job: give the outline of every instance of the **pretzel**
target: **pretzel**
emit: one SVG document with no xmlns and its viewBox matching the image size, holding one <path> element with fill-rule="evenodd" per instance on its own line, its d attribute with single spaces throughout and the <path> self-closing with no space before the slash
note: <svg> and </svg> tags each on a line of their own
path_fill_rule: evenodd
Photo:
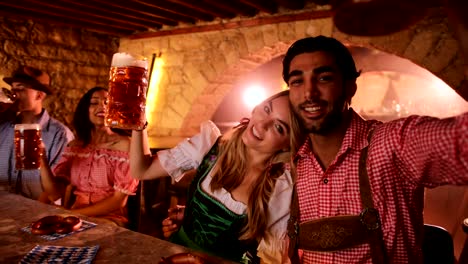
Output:
<svg viewBox="0 0 468 264">
<path fill-rule="evenodd" d="M 64 217 L 59 215 L 53 215 L 51 216 L 47 216 L 40 219 L 35 222 L 31 224 L 31 233 L 38 235 L 49 235 L 54 233 L 63 234 L 69 233 L 77 230 L 81 227 L 82 223 L 81 219 L 77 217 L 73 216 Z"/>
<path fill-rule="evenodd" d="M 202 258 L 198 256 L 193 255 L 189 253 L 181 253 L 173 255 L 172 255 L 166 258 L 163 257 L 159 263 L 160 264 L 208 264 L 208 262 Z"/>
<path fill-rule="evenodd" d="M 69 217 L 65 217 L 61 223 L 57 226 L 56 227 L 55 232 L 60 234 L 64 234 L 72 232 L 77 230 L 81 227 L 82 223 L 81 219 L 77 217 L 73 216 L 67 216 Z"/>
</svg>

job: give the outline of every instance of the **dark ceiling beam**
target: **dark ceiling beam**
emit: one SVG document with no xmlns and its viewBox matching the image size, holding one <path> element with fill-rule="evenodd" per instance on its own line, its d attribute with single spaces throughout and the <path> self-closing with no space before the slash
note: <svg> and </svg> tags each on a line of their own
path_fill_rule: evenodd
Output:
<svg viewBox="0 0 468 264">
<path fill-rule="evenodd" d="M 138 2 L 144 5 L 145 5 L 157 8 L 173 13 L 193 18 L 198 20 L 205 21 L 210 21 L 214 20 L 214 16 L 206 13 L 200 12 L 191 8 L 188 8 L 182 5 L 164 1 L 160 0 L 156 1 L 152 0 L 135 0 L 133 1 Z"/>
<path fill-rule="evenodd" d="M 237 21 L 199 26 L 188 27 L 171 29 L 167 30 L 162 30 L 154 32 L 149 32 L 139 33 L 128 36 L 131 39 L 137 39 L 158 37 L 182 34 L 201 33 L 199 32 L 219 31 L 229 29 L 235 29 L 240 28 L 282 23 L 294 21 L 309 20 L 331 17 L 335 12 L 331 10 L 313 10 L 311 11 L 306 11 L 301 13 L 293 14 L 281 15 L 266 17 L 259 17 Z"/>
<path fill-rule="evenodd" d="M 110 6 L 106 6 L 101 3 L 96 2 L 91 0 L 82 0 L 78 1 L 74 0 L 55 0 L 56 2 L 59 1 L 65 3 L 71 7 L 73 6 L 81 9 L 84 7 L 90 11 L 94 10 L 95 13 L 106 14 L 106 16 L 110 16 L 119 17 L 123 19 L 130 19 L 139 23 L 146 25 L 146 27 L 157 28 L 161 28 L 163 23 L 158 21 L 157 19 L 146 16 L 140 13 L 122 9 L 120 9 Z"/>
<path fill-rule="evenodd" d="M 177 22 L 192 23 L 190 24 L 196 23 L 194 19 L 189 17 L 176 14 L 142 4 L 134 1 L 124 0 L 94 0 L 109 5 L 135 11 L 152 16 L 167 20 L 169 23 L 164 23 L 169 25 L 176 26 Z M 172 23 L 170 22 L 168 21 L 172 21 Z"/>
<path fill-rule="evenodd" d="M 279 5 L 292 10 L 298 10 L 304 8 L 305 4 L 305 1 L 303 0 L 275 0 L 278 4 Z M 315 0 L 313 2 L 317 1 L 321 1 L 323 2 L 324 0 Z M 324 1 L 329 1 L 331 0 L 326 0 Z"/>
<path fill-rule="evenodd" d="M 53 13 L 67 14 L 74 18 L 77 17 L 81 18 L 85 17 L 92 20 L 96 19 L 104 21 L 108 21 L 109 24 L 116 23 L 121 24 L 126 26 L 133 25 L 135 30 L 142 29 L 146 29 L 153 28 L 147 25 L 149 24 L 140 23 L 124 18 L 120 16 L 109 16 L 104 13 L 100 12 L 96 12 L 95 9 L 82 6 L 77 7 L 72 4 L 54 1 L 54 3 L 50 3 L 46 1 L 30 0 L 22 0 L 29 3 L 28 5 L 32 4 L 38 8 L 38 10 L 41 8 L 47 8 L 41 10 L 57 10 L 58 12 Z"/>
<path fill-rule="evenodd" d="M 217 8 L 205 3 L 201 0 L 193 0 L 189 1 L 185 0 L 166 0 L 166 1 L 179 4 L 191 9 L 201 12 L 209 14 L 215 17 L 228 18 L 232 18 L 236 16 L 236 14 L 232 12 L 228 12 L 227 10 Z"/>
<path fill-rule="evenodd" d="M 203 0 L 203 2 L 205 2 L 210 5 L 214 6 L 220 9 L 227 10 L 227 11 L 238 15 L 249 16 L 253 16 L 257 14 L 257 10 L 251 6 L 247 6 L 238 2 L 236 2 L 233 0 L 228 1 L 212 0 Z"/>
<path fill-rule="evenodd" d="M 152 21 L 155 23 L 175 26 L 176 24 L 177 26 L 177 21 L 171 19 L 171 20 L 156 16 L 157 15 L 146 13 L 148 12 L 141 12 L 140 10 L 136 9 L 131 9 L 117 5 L 113 5 L 112 3 L 108 3 L 107 1 L 93 0 L 84 0 L 79 2 L 83 3 L 92 7 L 97 6 L 108 10 L 112 10 L 118 12 L 123 12 L 129 15 L 136 16 L 143 20 L 148 21 Z M 75 1 L 77 0 L 73 0 L 71 1 Z"/>
<path fill-rule="evenodd" d="M 270 13 L 268 14 L 273 14 L 277 12 L 278 11 L 278 7 L 276 3 L 274 1 L 268 0 L 237 0 L 240 1 L 242 3 L 255 8 L 263 12 Z"/>
<path fill-rule="evenodd" d="M 83 22 L 86 22 L 90 24 L 95 24 L 108 26 L 125 30 L 130 30 L 134 31 L 139 30 L 146 30 L 145 27 L 132 26 L 132 25 L 116 23 L 108 20 L 100 19 L 93 17 L 87 17 L 82 15 L 78 15 L 73 12 L 68 12 L 60 8 L 58 13 L 56 8 L 55 10 L 49 7 L 38 5 L 30 1 L 16 0 L 17 1 L 1 2 L 1 5 L 17 9 L 19 13 L 23 10 L 31 12 L 32 15 L 39 18 L 43 16 L 50 16 L 59 17 L 58 22 L 61 19 L 66 19 L 78 25 Z"/>
<path fill-rule="evenodd" d="M 48 23 L 54 25 L 88 30 L 103 33 L 114 36 L 118 37 L 122 37 L 127 36 L 135 32 L 134 31 L 125 29 L 117 28 L 106 25 L 104 25 L 82 21 L 71 20 L 67 18 L 55 16 L 55 15 L 40 16 L 35 12 L 27 10 L 21 9 L 21 10 L 7 6 L 2 6 L 0 3 L 0 15 L 6 17 L 12 17 L 21 18 L 38 22 Z"/>
</svg>

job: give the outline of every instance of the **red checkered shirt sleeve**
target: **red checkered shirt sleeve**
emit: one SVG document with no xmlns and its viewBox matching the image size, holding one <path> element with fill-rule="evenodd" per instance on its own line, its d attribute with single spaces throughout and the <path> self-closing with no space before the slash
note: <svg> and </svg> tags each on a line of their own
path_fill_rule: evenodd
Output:
<svg viewBox="0 0 468 264">
<path fill-rule="evenodd" d="M 456 117 L 441 119 L 430 117 L 413 116 L 388 123 L 382 126 L 382 133 L 387 136 L 387 142 L 393 150 L 394 162 L 401 172 L 400 176 L 405 175 L 407 180 L 414 182 L 415 185 L 422 185 L 429 188 L 447 184 L 460 185 L 468 184 L 468 113 Z"/>
</svg>

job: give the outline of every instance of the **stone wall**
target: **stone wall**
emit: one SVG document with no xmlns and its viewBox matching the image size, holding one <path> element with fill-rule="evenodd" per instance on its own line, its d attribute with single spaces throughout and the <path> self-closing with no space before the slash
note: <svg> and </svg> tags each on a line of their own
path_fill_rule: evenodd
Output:
<svg viewBox="0 0 468 264">
<path fill-rule="evenodd" d="M 61 27 L 38 23 L 26 20 L 15 20 L 0 18 L 1 27 L 0 28 L 0 80 L 6 76 L 11 76 L 11 73 L 21 65 L 29 65 L 45 71 L 49 73 L 54 94 L 47 97 L 45 107 L 52 116 L 63 122 L 71 128 L 73 113 L 79 99 L 88 89 L 98 85 L 107 87 L 108 75 L 112 54 L 118 50 L 119 39 L 106 35 L 83 30 Z M 8 87 L 6 83 L 1 82 L 2 87 Z"/>
<path fill-rule="evenodd" d="M 428 70 L 453 87 L 459 94 L 468 100 L 468 91 L 457 90 L 463 78 L 463 72 L 461 58 L 457 43 L 449 29 L 445 13 L 441 10 L 435 9 L 430 11 L 425 19 L 408 29 L 391 35 L 379 37 L 357 37 L 344 34 L 335 29 L 331 18 L 289 22 L 225 30 L 214 32 L 207 32 L 139 39 L 122 39 L 119 50 L 145 56 L 150 58 L 152 54 L 161 52 L 165 64 L 159 88 L 158 105 L 152 114 L 156 124 L 150 124 L 149 133 L 152 138 L 169 138 L 190 136 L 197 132 L 201 122 L 211 117 L 226 94 L 232 89 L 234 82 L 248 72 L 277 56 L 285 53 L 291 43 L 300 38 L 319 35 L 332 36 L 348 44 L 352 44 L 380 50 L 405 58 Z"/>
</svg>

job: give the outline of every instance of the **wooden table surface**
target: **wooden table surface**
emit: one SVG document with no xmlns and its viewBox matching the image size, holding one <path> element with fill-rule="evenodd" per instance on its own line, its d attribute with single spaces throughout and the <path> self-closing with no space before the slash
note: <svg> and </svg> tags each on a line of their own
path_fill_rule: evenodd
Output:
<svg viewBox="0 0 468 264">
<path fill-rule="evenodd" d="M 37 245 L 78 246 L 90 246 L 99 245 L 100 247 L 96 256 L 92 263 L 123 263 L 127 264 L 136 263 L 140 264 L 153 263 L 158 263 L 162 257 L 167 257 L 174 254 L 179 253 L 189 252 L 193 254 L 204 255 L 194 251 L 172 243 L 153 237 L 110 224 L 97 218 L 81 217 L 85 220 L 96 223 L 97 226 L 81 232 L 73 234 L 63 238 L 52 241 L 45 240 L 39 236 L 30 234 L 20 229 L 43 217 L 48 215 L 63 214 L 70 214 L 70 212 L 54 206 L 48 205 L 11 193 L 0 191 L 0 263 L 17 263 L 33 248 Z M 217 264 L 228 263 L 234 263 L 222 259 L 204 256 L 212 262 Z"/>
</svg>

